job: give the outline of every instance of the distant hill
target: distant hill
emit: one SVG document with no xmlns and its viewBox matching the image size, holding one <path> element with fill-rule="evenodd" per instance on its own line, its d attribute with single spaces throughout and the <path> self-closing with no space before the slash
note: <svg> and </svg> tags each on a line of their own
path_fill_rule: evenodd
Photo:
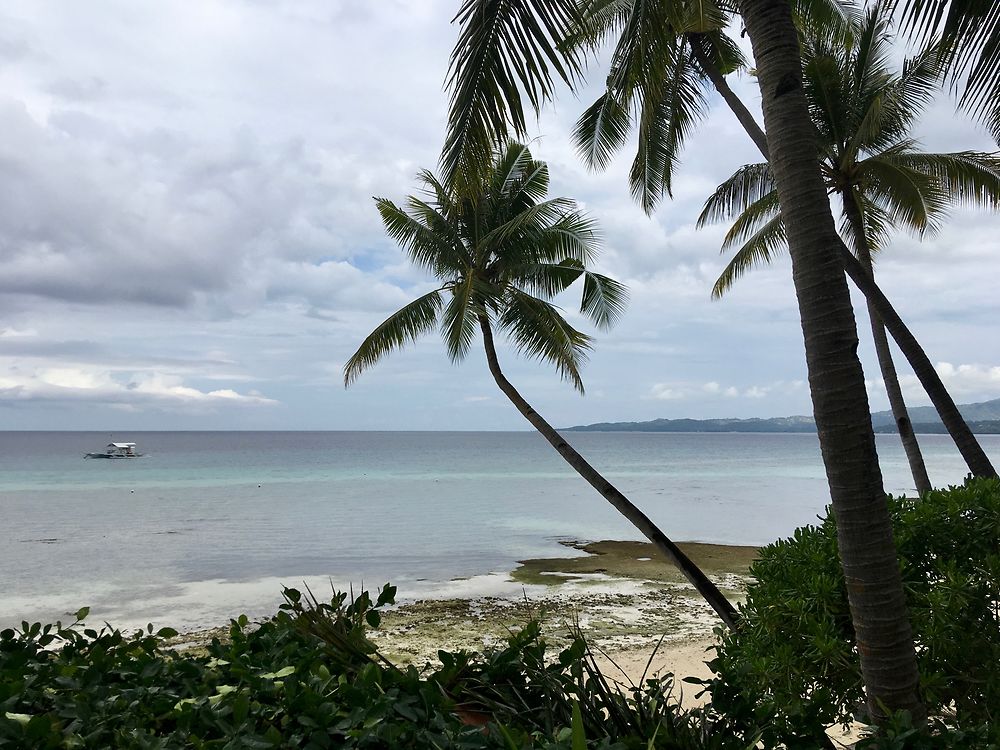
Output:
<svg viewBox="0 0 1000 750">
<path fill-rule="evenodd" d="M 738 419 L 658 419 L 641 422 L 609 422 L 563 428 L 567 431 L 618 432 L 699 432 L 802 433 L 815 432 L 815 424 L 812 416 L 792 416 L 790 417 Z M 1000 434 L 1000 398 L 989 401 L 973 404 L 959 405 L 959 410 L 969 422 L 973 432 L 984 434 Z M 943 433 L 944 429 L 933 407 L 916 407 L 908 410 L 916 433 Z M 890 411 L 872 413 L 872 419 L 876 432 L 895 432 L 895 425 Z"/>
<path fill-rule="evenodd" d="M 959 410 L 968 422 L 987 422 L 1000 420 L 1000 398 L 993 400 L 971 404 L 959 405 Z M 941 421 L 934 407 L 930 406 L 908 408 L 910 418 L 915 427 L 922 424 L 927 425 L 940 425 Z M 872 413 L 873 425 L 877 427 L 886 424 L 893 425 L 891 410 Z"/>
<path fill-rule="evenodd" d="M 1000 434 L 1000 420 L 982 420 L 978 421 L 972 420 L 967 423 L 974 434 Z M 919 434 L 947 434 L 947 430 L 941 422 L 935 423 L 914 423 L 913 426 L 915 432 Z M 875 433 L 897 433 L 895 423 L 874 426 Z"/>
<path fill-rule="evenodd" d="M 785 417 L 786 418 L 716 419 L 701 420 L 693 419 L 660 419 L 644 422 L 624 422 L 602 423 L 564 428 L 569 431 L 623 432 L 627 431 L 646 432 L 748 432 L 759 433 L 796 432 L 800 433 L 815 432 L 815 425 L 812 417 L 803 416 Z"/>
</svg>

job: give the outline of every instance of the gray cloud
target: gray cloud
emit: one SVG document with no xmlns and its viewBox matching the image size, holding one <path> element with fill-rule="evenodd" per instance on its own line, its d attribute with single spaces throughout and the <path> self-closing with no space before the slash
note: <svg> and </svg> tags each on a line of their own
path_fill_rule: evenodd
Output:
<svg viewBox="0 0 1000 750">
<path fill-rule="evenodd" d="M 0 386 L 26 426 L 85 427 L 104 421 L 108 410 L 143 427 L 523 428 L 521 418 L 498 398 L 479 351 L 455 371 L 434 336 L 391 358 L 344 392 L 339 369 L 369 330 L 430 284 L 383 234 L 371 195 L 400 198 L 413 190 L 416 169 L 436 166 L 447 104 L 441 88 L 454 35 L 452 3 L 441 1 L 359 3 L 346 0 L 222 0 L 144 4 L 113 0 L 69 4 L 40 0 L 0 11 L 0 343 Z M 802 349 L 788 260 L 747 276 L 721 303 L 709 300 L 710 286 L 727 260 L 717 254 L 724 227 L 693 229 L 703 200 L 719 181 L 758 156 L 729 113 L 717 105 L 691 136 L 671 200 L 647 218 L 627 194 L 631 147 L 602 174 L 590 174 L 575 155 L 568 135 L 578 115 L 598 93 L 604 69 L 596 62 L 589 89 L 561 99 L 533 125 L 534 151 L 551 165 L 552 193 L 577 198 L 601 225 L 606 249 L 599 267 L 630 284 L 632 301 L 618 328 L 601 334 L 584 375 L 589 395 L 581 399 L 548 368 L 501 351 L 508 373 L 552 420 L 560 424 L 667 416 L 744 416 L 808 412 Z M 948 376 L 967 393 L 987 391 L 1000 358 L 994 281 L 1000 274 L 997 218 L 960 210 L 935 239 L 899 238 L 879 262 L 879 278 L 936 361 L 975 364 Z M 946 100 L 927 116 L 925 143 L 939 150 L 989 147 L 978 128 L 959 124 Z M 753 109 L 760 98 L 752 78 L 734 84 Z M 657 384 L 684 393 L 684 399 L 650 400 Z M 874 362 L 862 332 L 862 349 L 871 376 Z M 576 301 L 568 294 L 560 303 L 572 314 Z"/>
</svg>

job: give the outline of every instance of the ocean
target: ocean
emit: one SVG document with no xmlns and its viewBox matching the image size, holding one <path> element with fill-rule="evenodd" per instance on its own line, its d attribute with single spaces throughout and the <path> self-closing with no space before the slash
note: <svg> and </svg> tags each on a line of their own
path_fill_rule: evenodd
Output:
<svg viewBox="0 0 1000 750">
<path fill-rule="evenodd" d="M 395 583 L 402 598 L 511 592 L 506 575 L 520 559 L 571 555 L 559 541 L 642 538 L 534 432 L 154 432 L 114 434 L 115 441 L 136 441 L 144 457 L 133 460 L 84 460 L 85 452 L 103 450 L 109 433 L 2 432 L 0 438 L 0 628 L 25 621 L 65 619 L 82 606 L 91 606 L 91 618 L 125 628 L 150 623 L 192 628 L 222 624 L 241 612 L 257 617 L 275 611 L 282 585 L 358 587 Z M 813 520 L 828 502 L 817 437 L 803 434 L 568 433 L 572 444 L 675 540 L 757 545 L 770 542 Z M 959 483 L 967 471 L 947 436 L 919 436 L 934 484 Z M 895 435 L 877 437 L 886 488 L 898 494 L 911 488 L 906 463 Z M 993 461 L 1000 462 L 1000 436 L 980 436 Z"/>
</svg>

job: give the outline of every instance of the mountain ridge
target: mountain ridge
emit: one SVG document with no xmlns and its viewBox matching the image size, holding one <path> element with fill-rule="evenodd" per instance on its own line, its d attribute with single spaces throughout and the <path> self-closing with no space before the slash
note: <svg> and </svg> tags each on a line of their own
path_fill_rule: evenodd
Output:
<svg viewBox="0 0 1000 750">
<path fill-rule="evenodd" d="M 695 432 L 806 433 L 815 432 L 815 424 L 812 416 L 796 415 L 787 417 L 757 418 L 732 418 L 699 420 L 687 418 L 673 419 L 657 419 L 639 422 L 604 422 L 562 428 L 565 431 L 620 432 Z M 1000 398 L 957 406 L 975 433 L 987 434 L 1000 433 Z M 943 431 L 942 424 L 933 406 L 909 408 L 910 419 L 917 433 L 935 433 Z M 872 422 L 876 432 L 894 432 L 896 427 L 890 410 L 872 413 Z"/>
</svg>

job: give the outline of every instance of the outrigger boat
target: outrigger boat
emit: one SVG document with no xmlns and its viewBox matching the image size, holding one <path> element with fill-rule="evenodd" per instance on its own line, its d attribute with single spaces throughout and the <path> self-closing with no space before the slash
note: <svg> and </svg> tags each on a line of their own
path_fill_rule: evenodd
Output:
<svg viewBox="0 0 1000 750">
<path fill-rule="evenodd" d="M 124 459 L 141 457 L 143 454 L 136 452 L 136 444 L 132 442 L 124 443 L 113 442 L 108 444 L 104 452 L 85 453 L 85 458 L 114 459 Z"/>
</svg>

